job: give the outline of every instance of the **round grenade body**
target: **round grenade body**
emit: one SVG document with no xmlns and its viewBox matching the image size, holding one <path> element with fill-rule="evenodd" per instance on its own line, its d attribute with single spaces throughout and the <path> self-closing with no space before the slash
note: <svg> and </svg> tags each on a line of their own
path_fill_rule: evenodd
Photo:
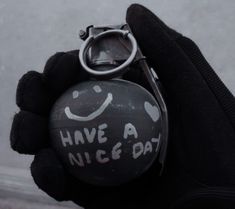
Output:
<svg viewBox="0 0 235 209">
<path fill-rule="evenodd" d="M 67 171 L 78 179 L 87 183 L 104 186 L 109 186 L 118 185 L 130 181 L 139 176 L 143 173 L 151 166 L 158 156 L 161 143 L 162 120 L 160 108 L 154 97 L 146 90 L 142 87 L 134 83 L 127 81 L 117 79 L 106 81 L 89 81 L 78 84 L 66 91 L 56 102 L 51 112 L 50 121 L 50 130 L 52 145 L 62 162 Z"/>
</svg>

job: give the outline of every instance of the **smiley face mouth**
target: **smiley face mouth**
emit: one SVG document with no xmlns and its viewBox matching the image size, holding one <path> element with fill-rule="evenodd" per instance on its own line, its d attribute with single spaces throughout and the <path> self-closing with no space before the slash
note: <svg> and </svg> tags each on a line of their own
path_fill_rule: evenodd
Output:
<svg viewBox="0 0 235 209">
<path fill-rule="evenodd" d="M 65 109 L 65 113 L 68 118 L 72 120 L 79 121 L 89 121 L 94 119 L 102 114 L 112 101 L 113 100 L 113 96 L 112 93 L 108 93 L 107 97 L 101 106 L 95 111 L 87 116 L 80 116 L 75 114 L 71 112 L 70 107 L 66 106 Z"/>
</svg>

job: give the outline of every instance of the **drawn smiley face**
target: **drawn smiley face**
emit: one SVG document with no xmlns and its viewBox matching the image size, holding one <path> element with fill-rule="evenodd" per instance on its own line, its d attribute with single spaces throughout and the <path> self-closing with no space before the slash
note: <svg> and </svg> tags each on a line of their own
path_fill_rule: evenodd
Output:
<svg viewBox="0 0 235 209">
<path fill-rule="evenodd" d="M 71 112 L 70 107 L 68 106 L 65 107 L 65 113 L 68 118 L 72 120 L 79 121 L 89 121 L 94 119 L 100 115 L 102 114 L 112 101 L 113 100 L 113 96 L 112 93 L 108 93 L 108 94 L 105 100 L 98 109 L 91 113 L 87 116 L 80 116 L 75 114 Z M 101 87 L 99 85 L 95 85 L 94 84 L 93 89 L 96 93 L 101 93 L 102 91 Z M 72 94 L 74 100 L 75 99 L 79 97 L 79 91 L 75 90 Z"/>
</svg>

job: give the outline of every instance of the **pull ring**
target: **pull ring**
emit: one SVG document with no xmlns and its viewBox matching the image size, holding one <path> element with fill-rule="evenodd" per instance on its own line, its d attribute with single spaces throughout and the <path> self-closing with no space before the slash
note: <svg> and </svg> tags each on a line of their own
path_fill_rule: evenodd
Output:
<svg viewBox="0 0 235 209">
<path fill-rule="evenodd" d="M 95 36 L 89 36 L 86 40 L 82 45 L 79 52 L 79 56 L 80 62 L 83 68 L 89 73 L 95 76 L 104 76 L 120 73 L 125 70 L 125 68 L 131 64 L 135 58 L 137 52 L 138 46 L 137 48 L 137 43 L 133 35 L 127 30 L 113 29 L 115 30 L 109 30 L 101 33 Z M 96 41 L 110 35 L 116 35 L 118 34 L 123 36 L 123 38 L 128 38 L 132 46 L 132 51 L 128 59 L 123 63 L 117 67 L 115 68 L 103 71 L 98 71 L 91 68 L 87 66 L 87 58 L 86 60 L 87 53 L 90 48 L 95 42 Z"/>
</svg>

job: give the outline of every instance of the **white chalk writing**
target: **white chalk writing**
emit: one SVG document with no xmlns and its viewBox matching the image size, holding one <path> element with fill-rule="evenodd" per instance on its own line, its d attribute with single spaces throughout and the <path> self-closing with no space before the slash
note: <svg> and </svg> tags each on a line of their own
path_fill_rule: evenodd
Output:
<svg viewBox="0 0 235 209">
<path fill-rule="evenodd" d="M 128 123 L 125 125 L 124 132 L 124 137 L 123 135 L 124 139 L 125 139 L 129 138 L 127 137 L 132 135 L 135 137 L 133 138 L 138 138 L 138 134 L 136 130 L 135 126 L 130 123 Z"/>
</svg>

